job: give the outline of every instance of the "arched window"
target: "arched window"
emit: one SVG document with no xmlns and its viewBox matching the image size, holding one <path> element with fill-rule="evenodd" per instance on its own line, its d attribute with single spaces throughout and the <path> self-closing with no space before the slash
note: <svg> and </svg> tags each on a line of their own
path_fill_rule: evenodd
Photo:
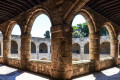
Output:
<svg viewBox="0 0 120 80">
<path fill-rule="evenodd" d="M 88 29 L 88 25 L 83 15 L 79 14 L 75 16 L 72 23 L 72 28 L 73 28 L 72 38 L 76 41 L 76 40 L 79 40 L 80 43 L 82 43 L 83 41 L 82 39 L 86 38 L 87 37 L 89 36 L 89 29 Z M 72 45 L 73 49 L 72 51 L 73 53 L 80 53 L 81 47 L 78 47 L 78 45 Z M 83 55 L 81 54 L 77 56 L 76 58 L 74 54 L 72 55 L 72 57 L 75 57 L 75 60 L 85 60 L 86 58 L 85 57 L 86 57 L 86 55 Z M 78 48 L 80 48 L 78 49 Z M 82 51 L 82 52 L 84 52 Z M 89 51 L 88 52 L 89 53 Z M 84 54 L 84 53 L 83 53 Z M 88 56 L 89 56 L 89 55 Z"/>
<path fill-rule="evenodd" d="M 17 42 L 16 42 L 12 40 L 11 41 L 11 54 L 18 54 L 18 46 Z"/>
<path fill-rule="evenodd" d="M 108 41 L 106 42 L 102 42 L 100 45 L 100 58 L 105 58 L 110 56 L 110 42 Z M 110 36 L 109 38 L 109 33 L 106 28 L 107 27 L 102 27 L 100 31 L 100 36 L 101 36 L 100 38 L 100 42 L 105 40 L 109 40 Z"/>
<path fill-rule="evenodd" d="M 39 47 L 39 53 L 48 53 L 48 48 L 47 44 L 43 43 L 41 43 Z"/>
<path fill-rule="evenodd" d="M 21 46 L 20 42 L 21 40 L 20 40 L 20 35 L 21 35 L 20 26 L 17 24 L 13 26 L 13 29 L 11 34 L 11 38 L 12 40 L 11 40 L 11 57 L 19 57 L 20 55 L 19 54 L 20 54 L 20 46 Z M 13 39 L 14 39 L 14 40 Z M 18 39 L 18 40 L 17 40 Z M 16 40 L 16 41 L 15 40 Z M 17 42 L 18 41 L 18 42 Z"/>
<path fill-rule="evenodd" d="M 34 42 L 31 42 L 31 53 L 36 53 L 36 46 Z"/>
<path fill-rule="evenodd" d="M 89 54 L 89 42 L 85 44 L 84 47 L 84 52 L 85 54 Z"/>
<path fill-rule="evenodd" d="M 76 44 L 73 44 L 72 49 L 72 53 L 80 54 L 80 45 L 78 43 L 74 43 Z"/>
<path fill-rule="evenodd" d="M 101 54 L 100 58 L 102 58 L 110 56 L 110 42 L 104 42 L 100 44 L 100 56 Z"/>
<path fill-rule="evenodd" d="M 34 16 L 35 20 L 34 18 L 34 22 L 32 26 L 31 33 L 31 37 L 32 35 L 31 39 L 39 40 L 38 41 L 39 44 L 39 41 L 43 41 L 49 39 L 51 39 L 50 26 L 51 28 L 51 22 L 49 18 L 46 14 L 39 14 L 38 16 Z M 44 43 L 43 43 L 39 45 L 39 53 L 48 53 L 48 48 L 46 44 Z M 33 47 L 31 42 L 31 53 L 35 52 L 35 50 L 34 45 Z M 39 54 L 36 54 L 36 58 L 39 59 L 42 57 L 43 58 L 45 57 Z M 34 55 L 31 55 L 31 59 L 33 56 Z"/>
</svg>

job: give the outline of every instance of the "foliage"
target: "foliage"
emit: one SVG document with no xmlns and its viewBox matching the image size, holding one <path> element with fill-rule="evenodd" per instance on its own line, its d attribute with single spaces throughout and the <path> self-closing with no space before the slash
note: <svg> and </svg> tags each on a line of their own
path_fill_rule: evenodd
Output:
<svg viewBox="0 0 120 80">
<path fill-rule="evenodd" d="M 50 40 L 50 31 L 46 31 L 44 35 L 46 37 L 44 38 L 49 38 Z"/>
<path fill-rule="evenodd" d="M 77 26 L 72 26 L 73 30 L 73 35 L 72 33 L 73 37 L 73 38 L 77 38 L 88 37 L 89 33 L 88 26 L 86 22 L 82 24 L 77 24 Z"/>
<path fill-rule="evenodd" d="M 72 36 L 74 37 L 72 38 L 77 38 L 88 37 L 89 35 L 89 31 L 87 23 L 86 22 L 82 24 L 77 24 L 77 26 L 72 26 L 73 30 Z M 105 27 L 103 27 L 100 31 L 100 36 L 108 36 L 109 34 Z"/>
<path fill-rule="evenodd" d="M 100 36 L 108 36 L 109 34 L 106 28 L 104 27 L 100 30 L 100 34 L 99 32 Z"/>
</svg>

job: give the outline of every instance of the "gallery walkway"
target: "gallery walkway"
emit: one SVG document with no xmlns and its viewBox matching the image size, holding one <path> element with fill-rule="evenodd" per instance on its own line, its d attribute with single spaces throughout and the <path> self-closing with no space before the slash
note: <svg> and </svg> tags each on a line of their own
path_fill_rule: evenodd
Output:
<svg viewBox="0 0 120 80">
<path fill-rule="evenodd" d="M 0 64 L 0 80 L 53 80 L 49 77 L 47 77 L 43 75 L 42 76 L 35 73 L 28 72 L 19 70 L 14 68 L 3 65 Z M 100 72 L 92 74 L 89 74 L 87 75 L 74 78 L 71 80 L 120 80 L 120 66 L 116 67 L 115 67 L 108 69 L 104 70 Z"/>
<path fill-rule="evenodd" d="M 86 75 L 72 79 L 75 80 L 120 80 L 120 66 L 116 67 L 115 67 L 104 70 L 100 72 L 98 72 L 91 74 Z"/>
</svg>

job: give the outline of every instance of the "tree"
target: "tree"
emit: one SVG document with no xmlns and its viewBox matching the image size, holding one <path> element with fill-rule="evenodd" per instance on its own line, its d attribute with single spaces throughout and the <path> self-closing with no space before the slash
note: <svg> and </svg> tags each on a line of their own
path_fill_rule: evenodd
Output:
<svg viewBox="0 0 120 80">
<path fill-rule="evenodd" d="M 106 28 L 104 27 L 102 28 L 101 29 L 99 34 L 101 35 L 99 36 L 108 36 L 109 34 Z"/>
<path fill-rule="evenodd" d="M 73 34 L 72 32 L 73 38 L 77 38 L 88 37 L 89 33 L 88 26 L 86 22 L 82 24 L 77 24 L 77 26 L 72 26 L 73 30 Z"/>
<path fill-rule="evenodd" d="M 50 40 L 50 31 L 46 31 L 44 35 L 46 37 L 44 38 L 49 38 Z"/>
<path fill-rule="evenodd" d="M 74 37 L 72 38 L 77 38 L 88 37 L 89 35 L 89 31 L 87 23 L 85 22 L 86 23 L 78 24 L 76 25 L 78 26 L 72 26 L 73 30 L 72 36 Z M 100 30 L 100 34 L 99 32 L 100 36 L 108 36 L 109 34 L 106 28 L 104 27 Z"/>
</svg>

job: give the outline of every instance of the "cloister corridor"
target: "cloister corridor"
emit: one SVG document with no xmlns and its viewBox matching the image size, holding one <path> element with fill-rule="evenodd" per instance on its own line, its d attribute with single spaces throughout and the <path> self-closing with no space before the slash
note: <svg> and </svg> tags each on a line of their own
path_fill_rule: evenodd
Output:
<svg viewBox="0 0 120 80">
<path fill-rule="evenodd" d="M 0 64 L 0 80 L 55 80 L 53 79 L 49 76 L 42 75 L 38 75 L 38 74 L 26 71 L 24 71 L 11 67 Z M 119 74 L 120 76 L 120 66 L 116 66 L 118 67 L 114 67 L 100 71 L 101 72 L 96 72 L 92 74 L 89 74 L 75 77 L 70 80 L 119 80 L 120 78 Z"/>
<path fill-rule="evenodd" d="M 0 0 L 0 80 L 57 80 L 120 80 L 120 0 Z M 73 25 L 74 21 L 77 22 L 76 25 Z M 81 19 L 85 19 L 83 23 Z M 78 16 L 83 16 L 82 17 L 76 18 Z M 13 34 L 15 30 L 16 34 Z M 39 24 L 36 26 L 34 25 Z"/>
</svg>

